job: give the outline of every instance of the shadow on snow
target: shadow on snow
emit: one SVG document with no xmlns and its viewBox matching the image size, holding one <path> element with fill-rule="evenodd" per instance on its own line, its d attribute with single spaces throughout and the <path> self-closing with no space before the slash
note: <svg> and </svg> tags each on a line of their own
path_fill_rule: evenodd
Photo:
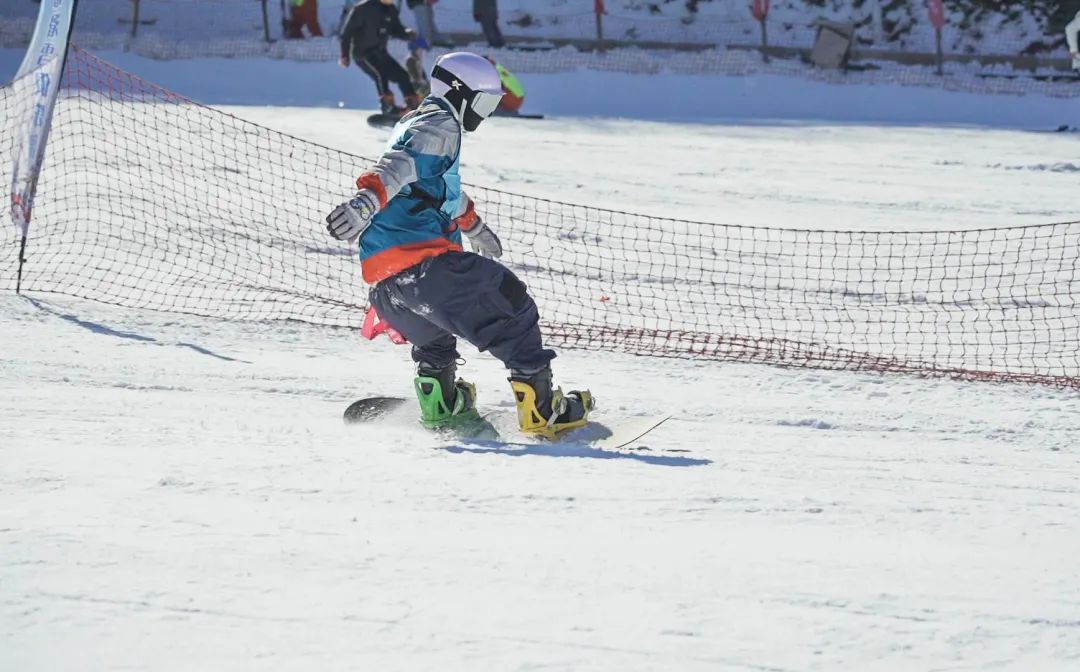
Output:
<svg viewBox="0 0 1080 672">
<path fill-rule="evenodd" d="M 102 324 L 82 319 L 75 315 L 61 312 L 56 309 L 33 298 L 25 297 L 27 301 L 37 309 L 62 319 L 97 334 L 126 339 L 162 346 L 186 347 L 199 353 L 225 361 L 247 363 L 251 362 L 217 354 L 203 347 L 184 342 L 168 343 L 163 343 L 152 337 L 146 336 L 132 332 L 117 330 Z"/>
<path fill-rule="evenodd" d="M 643 454 L 635 452 L 605 450 L 578 443 L 567 442 L 528 444 L 510 444 L 498 441 L 472 440 L 458 444 L 443 446 L 443 450 L 456 454 L 495 454 L 515 457 L 532 456 L 630 460 L 658 466 L 682 467 L 703 466 L 713 463 L 709 459 L 662 455 Z"/>
</svg>

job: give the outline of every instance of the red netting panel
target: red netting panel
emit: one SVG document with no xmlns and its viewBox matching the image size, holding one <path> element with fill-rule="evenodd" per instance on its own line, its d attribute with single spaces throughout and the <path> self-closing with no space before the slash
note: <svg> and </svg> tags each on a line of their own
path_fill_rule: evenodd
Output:
<svg viewBox="0 0 1080 672">
<path fill-rule="evenodd" d="M 508 254 L 502 260 L 526 281 L 539 306 L 551 345 L 642 354 L 842 369 L 931 373 L 956 377 L 1035 382 L 1080 387 L 1080 222 L 982 230 L 867 232 L 793 230 L 680 221 L 538 199 L 479 187 L 469 187 L 482 216 L 499 230 Z M 299 320 L 322 325 L 359 326 L 367 296 L 354 250 L 327 237 L 322 220 L 327 208 L 340 200 L 368 160 L 278 133 L 173 95 L 76 49 L 70 57 L 40 184 L 23 277 L 23 291 L 58 293 L 127 306 L 244 320 Z M 0 290 L 14 290 L 17 242 L 14 227 L 3 227 Z M 23 100 L 11 86 L 0 91 L 0 111 L 13 118 Z M 13 141 L 8 124 L 0 137 L 0 164 L 9 170 Z"/>
</svg>

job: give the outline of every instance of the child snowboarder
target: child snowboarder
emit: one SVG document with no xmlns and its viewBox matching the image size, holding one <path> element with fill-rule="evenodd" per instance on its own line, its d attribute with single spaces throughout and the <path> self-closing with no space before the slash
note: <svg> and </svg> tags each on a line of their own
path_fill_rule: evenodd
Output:
<svg viewBox="0 0 1080 672">
<path fill-rule="evenodd" d="M 379 316 L 413 344 L 412 356 L 417 365 L 415 384 L 423 423 L 430 427 L 454 426 L 457 421 L 477 418 L 475 386 L 456 377 L 456 337 L 463 337 L 482 351 L 489 351 L 509 368 L 521 432 L 552 437 L 585 424 L 594 401 L 588 391 L 563 392 L 552 386 L 551 362 L 556 353 L 543 347 L 537 306 L 524 285 L 512 272 L 493 259 L 502 255 L 501 240 L 477 214 L 470 198 L 461 190 L 459 172 L 462 132 L 472 132 L 497 108 L 503 89 L 496 68 L 480 55 L 458 51 L 439 58 L 430 74 L 432 93 L 395 128 L 396 136 L 375 166 L 357 178 L 358 193 L 326 216 L 328 232 L 338 240 L 358 241 L 364 281 L 374 284 L 369 297 Z M 462 234 L 469 238 L 476 253 L 462 251 Z"/>
<path fill-rule="evenodd" d="M 423 64 L 423 51 L 429 47 L 426 41 L 421 36 L 408 43 L 409 55 L 406 59 L 405 63 L 405 67 L 415 90 L 420 98 L 426 97 L 430 92 L 430 82 L 425 71 Z"/>
<path fill-rule="evenodd" d="M 412 84 L 408 72 L 388 53 L 387 44 L 390 37 L 406 40 L 413 40 L 417 34 L 402 25 L 394 0 L 363 0 L 349 9 L 343 21 L 340 37 L 341 52 L 340 63 L 342 67 L 348 67 L 351 58 L 375 83 L 379 94 L 381 111 L 385 115 L 399 115 L 406 111 L 416 108 L 420 100 Z M 397 107 L 390 85 L 391 81 L 398 85 L 404 98 L 405 109 Z"/>
</svg>

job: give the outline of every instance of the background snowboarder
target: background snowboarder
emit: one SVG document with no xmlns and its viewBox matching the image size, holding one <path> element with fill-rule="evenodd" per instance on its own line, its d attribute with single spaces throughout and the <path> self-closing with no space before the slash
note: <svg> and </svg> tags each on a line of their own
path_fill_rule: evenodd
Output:
<svg viewBox="0 0 1080 672">
<path fill-rule="evenodd" d="M 381 317 L 413 344 L 412 356 L 417 365 L 416 389 L 423 423 L 430 427 L 452 426 L 457 420 L 477 418 L 475 386 L 455 377 L 458 357 L 456 337 L 463 337 L 482 351 L 489 351 L 508 367 L 521 431 L 550 437 L 585 424 L 593 399 L 588 391 L 563 392 L 553 388 L 550 364 L 556 353 L 543 347 L 537 307 L 523 283 L 509 270 L 493 259 L 502 255 L 501 240 L 477 214 L 472 201 L 462 190 L 459 173 L 462 132 L 474 131 L 496 108 L 502 96 L 502 83 L 494 66 L 481 56 L 458 51 L 438 59 L 431 73 L 432 93 L 396 127 L 396 136 L 376 165 L 357 179 L 358 194 L 326 216 L 328 232 L 338 240 L 358 240 L 364 281 L 374 284 L 369 299 Z M 462 234 L 469 238 L 476 253 L 462 251 Z"/>
<path fill-rule="evenodd" d="M 423 51 L 429 47 L 426 41 L 423 37 L 419 37 L 409 42 L 408 46 L 409 50 L 409 55 L 406 59 L 405 66 L 417 95 L 422 98 L 427 96 L 430 92 L 430 82 L 427 76 L 423 63 Z"/>
<path fill-rule="evenodd" d="M 324 35 L 318 20 L 318 7 L 317 0 L 289 0 L 290 15 L 286 37 L 293 39 L 299 39 L 304 37 L 302 28 L 306 27 L 313 38 Z"/>
<path fill-rule="evenodd" d="M 495 67 L 500 77 L 504 94 L 498 106 L 498 112 L 510 116 L 518 115 L 524 102 L 525 90 L 519 79 L 503 66 L 489 56 L 487 58 Z"/>
<path fill-rule="evenodd" d="M 393 0 L 363 0 L 350 8 L 343 21 L 340 38 L 341 50 L 340 65 L 348 67 L 350 58 L 374 81 L 378 90 L 381 110 L 384 115 L 397 115 L 417 107 L 419 100 L 408 73 L 388 52 L 387 45 L 390 36 L 407 41 L 417 37 L 415 32 L 404 27 Z M 405 109 L 397 107 L 390 85 L 391 81 L 399 87 L 404 98 Z"/>
<path fill-rule="evenodd" d="M 406 0 L 406 4 L 414 13 L 419 34 L 428 44 L 443 47 L 452 47 L 452 43 L 438 30 L 434 18 L 434 6 L 438 0 Z"/>
</svg>

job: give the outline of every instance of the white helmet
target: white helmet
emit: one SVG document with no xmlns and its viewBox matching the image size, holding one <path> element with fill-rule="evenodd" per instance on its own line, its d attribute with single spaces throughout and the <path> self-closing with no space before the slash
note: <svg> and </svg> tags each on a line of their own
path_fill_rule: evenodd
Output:
<svg viewBox="0 0 1080 672">
<path fill-rule="evenodd" d="M 449 103 L 465 131 L 474 131 L 482 121 L 494 112 L 503 94 L 501 79 L 494 65 L 482 56 L 466 52 L 455 52 L 444 55 L 436 61 L 431 73 L 431 94 L 442 98 Z"/>
</svg>

